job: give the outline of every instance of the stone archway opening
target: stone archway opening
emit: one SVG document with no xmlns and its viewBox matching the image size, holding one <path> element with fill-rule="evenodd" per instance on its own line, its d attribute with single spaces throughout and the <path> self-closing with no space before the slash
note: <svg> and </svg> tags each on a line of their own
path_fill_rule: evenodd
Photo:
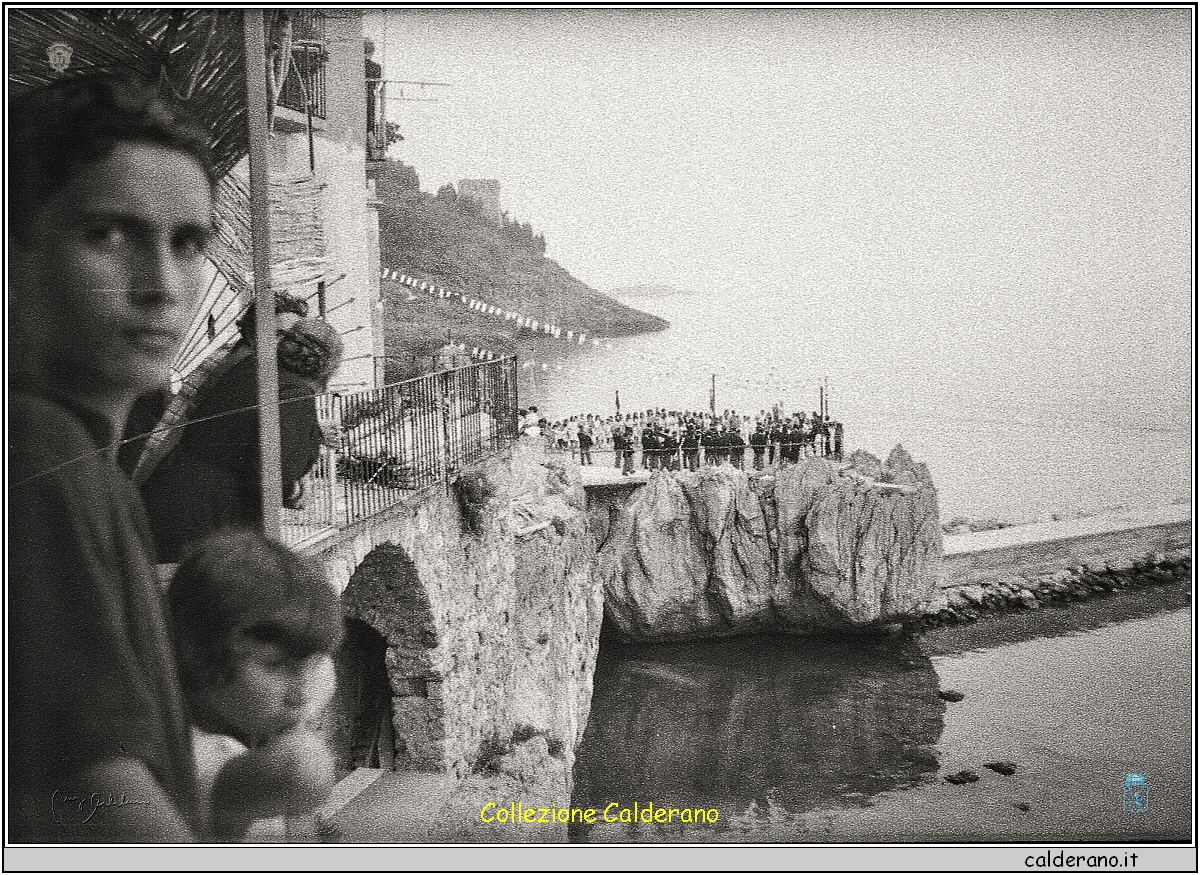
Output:
<svg viewBox="0 0 1200 875">
<path fill-rule="evenodd" d="M 340 696 L 340 724 L 345 727 L 340 747 L 343 758 L 354 766 L 373 766 L 395 770 L 444 771 L 446 731 L 439 656 L 439 638 L 428 594 L 407 551 L 387 542 L 374 548 L 356 569 L 342 597 L 348 631 L 338 675 L 345 689 Z"/>
<path fill-rule="evenodd" d="M 347 618 L 345 637 L 336 659 L 338 686 L 336 734 L 335 745 L 339 767 L 348 772 L 359 767 L 395 769 L 395 738 L 392 709 L 393 694 L 385 667 L 386 641 L 384 636 L 364 622 L 355 618 Z"/>
</svg>

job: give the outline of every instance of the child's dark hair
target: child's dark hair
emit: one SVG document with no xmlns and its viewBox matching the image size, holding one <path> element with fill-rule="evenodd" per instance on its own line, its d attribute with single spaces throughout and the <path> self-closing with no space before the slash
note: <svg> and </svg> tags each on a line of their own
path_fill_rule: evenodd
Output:
<svg viewBox="0 0 1200 875">
<path fill-rule="evenodd" d="M 9 229 L 17 234 L 25 233 L 49 198 L 85 171 L 89 165 L 105 159 L 120 142 L 138 142 L 162 146 L 191 156 L 202 168 L 212 184 L 216 184 L 209 132 L 177 105 L 167 100 L 155 85 L 140 79 L 125 76 L 88 74 L 66 78 L 51 85 L 22 94 L 9 103 Z"/>
<path fill-rule="evenodd" d="M 308 317 L 309 307 L 307 301 L 281 292 L 275 292 L 275 311 L 277 316 L 287 313 L 294 313 L 302 319 Z M 253 345 L 256 341 L 256 304 L 252 301 L 236 322 L 242 340 Z"/>
<path fill-rule="evenodd" d="M 261 642 L 278 646 L 293 658 L 303 659 L 315 653 L 330 652 L 338 646 L 343 632 L 343 621 L 338 597 L 329 586 L 320 570 L 285 546 L 251 530 L 219 530 L 196 546 L 178 567 L 167 594 L 173 624 L 179 666 L 185 688 L 210 683 L 214 676 L 229 678 L 233 670 L 231 647 L 233 636 L 240 631 Z"/>
</svg>

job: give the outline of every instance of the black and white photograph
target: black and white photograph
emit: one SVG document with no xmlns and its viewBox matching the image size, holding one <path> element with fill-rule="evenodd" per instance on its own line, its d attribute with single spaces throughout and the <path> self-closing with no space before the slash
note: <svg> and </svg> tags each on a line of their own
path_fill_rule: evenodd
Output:
<svg viewBox="0 0 1200 875">
<path fill-rule="evenodd" d="M 262 865 L 408 868 L 418 857 L 359 858 L 373 845 L 425 845 L 462 869 L 713 868 L 1195 871 L 1195 612 L 1194 608 L 1195 4 L 1101 6 L 66 8 L 6 6 L 6 856 L 72 846 L 299 845 Z M 161 848 L 164 871 L 209 859 Z"/>
</svg>

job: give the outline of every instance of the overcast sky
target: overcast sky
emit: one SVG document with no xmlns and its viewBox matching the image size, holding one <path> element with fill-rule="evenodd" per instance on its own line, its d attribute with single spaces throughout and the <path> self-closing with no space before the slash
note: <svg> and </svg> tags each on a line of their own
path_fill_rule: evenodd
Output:
<svg viewBox="0 0 1200 875">
<path fill-rule="evenodd" d="M 440 97 L 440 102 L 393 102 L 390 108 L 407 139 L 393 154 L 417 167 L 426 191 L 463 177 L 498 178 L 504 207 L 547 235 L 550 256 L 597 289 L 658 281 L 707 292 L 744 284 L 774 294 L 867 295 L 906 320 L 955 318 L 955 342 L 974 343 L 997 319 L 1046 323 L 1038 343 L 1069 337 L 1103 346 L 1117 324 L 1155 365 L 1187 370 L 1191 272 L 1190 10 L 455 10 L 393 10 L 366 16 L 389 78 L 443 80 L 450 88 L 405 87 L 407 95 Z"/>
</svg>

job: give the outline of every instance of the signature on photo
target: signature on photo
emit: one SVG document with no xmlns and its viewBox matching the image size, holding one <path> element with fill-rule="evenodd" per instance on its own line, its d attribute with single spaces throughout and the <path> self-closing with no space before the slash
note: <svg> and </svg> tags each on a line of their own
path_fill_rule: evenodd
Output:
<svg viewBox="0 0 1200 875">
<path fill-rule="evenodd" d="M 149 800 L 129 797 L 126 793 L 75 793 L 56 789 L 51 795 L 51 804 L 53 816 L 56 822 L 62 824 L 66 819 L 83 824 L 88 823 L 99 809 L 106 808 L 117 808 L 129 805 L 149 805 Z"/>
</svg>

